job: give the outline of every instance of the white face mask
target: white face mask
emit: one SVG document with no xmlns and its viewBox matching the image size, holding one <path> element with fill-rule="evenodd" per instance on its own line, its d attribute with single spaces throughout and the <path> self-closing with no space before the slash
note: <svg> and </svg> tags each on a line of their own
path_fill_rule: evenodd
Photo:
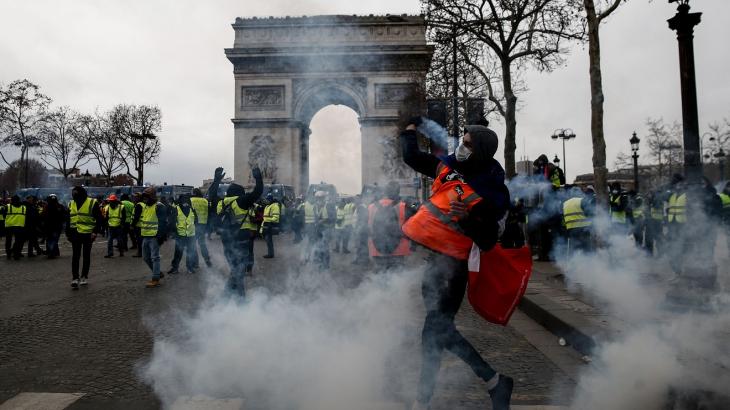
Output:
<svg viewBox="0 0 730 410">
<path fill-rule="evenodd" d="M 467 147 L 463 144 L 463 139 L 458 146 L 455 151 L 455 157 L 457 161 L 461 162 L 465 161 L 469 158 L 472 153 L 471 149 Z"/>
</svg>

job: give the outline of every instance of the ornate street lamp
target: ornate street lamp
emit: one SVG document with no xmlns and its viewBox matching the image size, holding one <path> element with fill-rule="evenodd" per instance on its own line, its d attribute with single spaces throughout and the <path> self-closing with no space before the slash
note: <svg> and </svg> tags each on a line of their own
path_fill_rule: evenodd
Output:
<svg viewBox="0 0 730 410">
<path fill-rule="evenodd" d="M 572 130 L 573 129 L 558 129 L 554 131 L 553 135 L 551 135 L 551 139 L 555 140 L 560 139 L 562 140 L 563 150 L 563 169 L 566 181 L 568 181 L 567 172 L 567 160 L 565 152 L 565 141 L 567 140 L 574 139 L 576 136 Z"/>
<path fill-rule="evenodd" d="M 726 154 L 722 148 L 720 148 L 714 155 L 714 156 L 718 161 L 720 173 L 720 181 L 724 180 L 725 175 L 724 171 L 725 161 Z"/>
<path fill-rule="evenodd" d="M 638 153 L 640 141 L 635 132 L 633 132 L 632 137 L 629 141 L 631 145 L 632 154 L 634 169 L 634 189 L 638 194 L 639 190 L 638 164 L 639 153 Z"/>
</svg>

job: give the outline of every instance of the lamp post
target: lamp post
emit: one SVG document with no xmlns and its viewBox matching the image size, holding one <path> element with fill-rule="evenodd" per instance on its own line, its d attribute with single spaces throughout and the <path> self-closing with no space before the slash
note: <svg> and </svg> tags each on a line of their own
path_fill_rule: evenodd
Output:
<svg viewBox="0 0 730 410">
<path fill-rule="evenodd" d="M 700 162 L 702 162 L 702 160 L 705 156 L 704 153 L 704 149 L 705 145 L 704 140 L 705 137 L 710 136 L 708 140 L 708 141 L 712 142 L 716 140 L 716 138 L 709 132 L 705 132 L 700 139 Z"/>
<path fill-rule="evenodd" d="M 553 140 L 562 139 L 563 157 L 563 170 L 565 177 L 566 184 L 568 180 L 567 173 L 567 160 L 565 152 L 565 141 L 567 140 L 574 139 L 576 136 L 572 130 L 573 129 L 556 129 L 551 137 Z"/>
<path fill-rule="evenodd" d="M 724 171 L 725 161 L 726 154 L 722 148 L 720 148 L 713 156 L 717 159 L 719 167 L 720 175 L 720 181 L 724 180 L 724 175 L 725 175 Z"/>
<path fill-rule="evenodd" d="M 629 141 L 631 145 L 632 154 L 634 170 L 634 189 L 638 194 L 639 190 L 638 162 L 639 155 L 638 153 L 640 141 L 635 132 L 633 132 L 632 137 Z"/>
</svg>

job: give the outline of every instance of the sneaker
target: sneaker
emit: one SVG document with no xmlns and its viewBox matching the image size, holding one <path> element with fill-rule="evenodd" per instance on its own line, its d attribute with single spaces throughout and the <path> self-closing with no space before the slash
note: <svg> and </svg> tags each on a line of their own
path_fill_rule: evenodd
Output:
<svg viewBox="0 0 730 410">
<path fill-rule="evenodd" d="M 88 279 L 83 277 L 82 277 L 79 282 L 79 285 L 82 286 L 87 286 L 88 284 Z"/>
<path fill-rule="evenodd" d="M 179 272 L 179 270 L 175 268 L 170 268 L 172 269 L 169 269 L 167 273 L 170 274 L 178 274 Z"/>
<path fill-rule="evenodd" d="M 71 283 L 72 290 L 73 289 L 78 289 L 79 287 L 79 280 L 77 279 L 73 279 Z"/>
<path fill-rule="evenodd" d="M 497 386 L 491 390 L 488 391 L 492 401 L 492 408 L 495 410 L 509 410 L 510 406 L 510 401 L 514 383 L 513 378 L 506 376 L 500 374 L 499 377 Z"/>
<path fill-rule="evenodd" d="M 146 288 L 154 288 L 160 286 L 160 281 L 157 279 L 153 279 L 147 282 L 146 283 Z"/>
</svg>

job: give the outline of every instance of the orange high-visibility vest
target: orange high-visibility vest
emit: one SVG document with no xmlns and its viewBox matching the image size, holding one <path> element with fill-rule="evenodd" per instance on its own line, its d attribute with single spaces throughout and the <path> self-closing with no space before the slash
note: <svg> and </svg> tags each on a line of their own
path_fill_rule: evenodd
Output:
<svg viewBox="0 0 730 410">
<path fill-rule="evenodd" d="M 467 260 L 473 243 L 472 239 L 466 236 L 455 218 L 448 215 L 451 201 L 463 201 L 469 211 L 483 199 L 464 180 L 459 173 L 451 169 L 442 162 L 438 167 L 437 176 L 432 186 L 432 195 L 402 227 L 404 233 L 412 240 L 432 250 L 460 259 Z"/>
<path fill-rule="evenodd" d="M 385 256 L 406 256 L 411 254 L 410 241 L 405 235 L 400 241 L 398 245 L 394 251 L 387 255 L 382 255 L 376 248 L 372 239 L 373 238 L 368 238 L 368 247 L 370 256 L 374 257 Z M 378 208 L 374 203 L 368 206 L 368 226 L 372 231 L 374 218 Z M 405 220 L 405 203 L 401 201 L 398 205 L 398 212 L 399 226 L 403 227 Z M 381 207 L 386 207 L 392 204 L 393 200 L 388 198 L 379 200 Z"/>
</svg>

